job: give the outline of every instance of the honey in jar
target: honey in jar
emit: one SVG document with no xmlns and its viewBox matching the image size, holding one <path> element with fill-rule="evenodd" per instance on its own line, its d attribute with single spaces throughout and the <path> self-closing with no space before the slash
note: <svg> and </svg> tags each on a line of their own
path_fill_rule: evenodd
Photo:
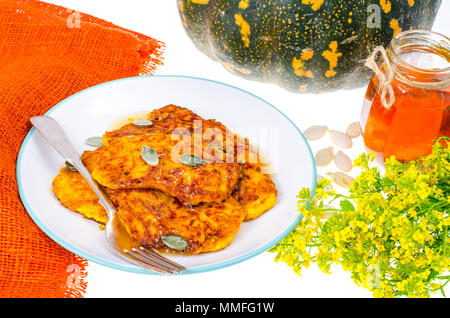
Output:
<svg viewBox="0 0 450 318">
<path fill-rule="evenodd" d="M 381 153 L 387 158 L 393 155 L 399 160 L 404 161 L 416 159 L 430 153 L 433 145 L 433 141 L 442 136 L 450 136 L 450 41 L 447 37 L 430 31 L 420 30 L 413 30 L 400 33 L 392 40 L 387 50 L 382 52 L 383 62 L 369 65 L 375 72 L 369 84 L 365 97 L 361 119 L 365 144 L 368 149 L 374 152 Z"/>
</svg>

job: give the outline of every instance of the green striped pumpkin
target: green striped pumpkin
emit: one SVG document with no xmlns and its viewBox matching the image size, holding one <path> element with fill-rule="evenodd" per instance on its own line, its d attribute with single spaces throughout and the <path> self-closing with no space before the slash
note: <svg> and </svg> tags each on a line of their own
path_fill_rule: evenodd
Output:
<svg viewBox="0 0 450 318">
<path fill-rule="evenodd" d="M 293 92 L 321 92 L 358 87 L 367 83 L 371 73 L 364 67 L 364 62 L 372 48 L 379 45 L 387 46 L 393 36 L 402 30 L 411 29 L 430 29 L 442 0 L 178 0 L 178 6 L 183 25 L 197 48 L 213 59 L 223 64 L 229 71 L 249 79 L 275 83 Z"/>
</svg>

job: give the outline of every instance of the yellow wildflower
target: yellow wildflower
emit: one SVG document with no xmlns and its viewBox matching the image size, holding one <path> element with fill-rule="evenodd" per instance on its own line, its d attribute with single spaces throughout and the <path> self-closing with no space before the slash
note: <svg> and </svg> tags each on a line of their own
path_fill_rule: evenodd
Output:
<svg viewBox="0 0 450 318">
<path fill-rule="evenodd" d="M 322 180 L 318 183 L 315 197 L 307 188 L 300 190 L 298 209 L 305 217 L 296 229 L 270 251 L 278 253 L 274 259 L 286 262 L 299 275 L 302 268 L 315 261 L 323 272 L 330 273 L 331 264 L 338 264 L 345 270 L 351 272 L 353 281 L 359 286 L 370 289 L 375 297 L 428 297 L 430 293 L 440 290 L 450 279 L 442 273 L 450 270 L 450 237 L 448 212 L 450 208 L 450 138 L 443 138 L 434 144 L 432 154 L 408 163 L 398 162 L 393 156 L 385 161 L 385 172 L 382 176 L 377 168 L 370 167 L 374 159 L 372 155 L 363 154 L 353 163 L 361 168 L 361 173 L 350 186 L 349 196 L 337 194 L 326 188 L 330 181 Z M 341 209 L 333 212 L 328 219 L 323 218 L 327 212 L 326 205 L 341 198 Z"/>
</svg>

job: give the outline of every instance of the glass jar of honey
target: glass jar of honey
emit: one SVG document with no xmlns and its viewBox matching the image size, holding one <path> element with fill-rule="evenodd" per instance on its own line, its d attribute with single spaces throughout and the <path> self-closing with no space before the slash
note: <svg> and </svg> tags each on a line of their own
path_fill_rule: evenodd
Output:
<svg viewBox="0 0 450 318">
<path fill-rule="evenodd" d="M 398 34 L 391 42 L 386 51 L 381 47 L 376 48 L 365 64 L 375 72 L 366 91 L 361 118 L 365 145 L 370 151 L 383 154 L 386 159 L 394 154 L 399 161 L 406 161 L 416 159 L 430 153 L 432 148 L 433 141 L 442 136 L 450 136 L 450 40 L 445 36 L 434 32 L 423 30 L 410 30 Z"/>
</svg>

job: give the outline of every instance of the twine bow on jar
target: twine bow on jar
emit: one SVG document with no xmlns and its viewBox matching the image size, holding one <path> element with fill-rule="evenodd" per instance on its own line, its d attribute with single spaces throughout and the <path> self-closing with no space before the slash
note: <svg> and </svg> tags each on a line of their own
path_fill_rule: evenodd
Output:
<svg viewBox="0 0 450 318">
<path fill-rule="evenodd" d="M 392 62 L 386 50 L 383 46 L 376 46 L 365 62 L 365 66 L 371 69 L 375 74 L 379 82 L 381 103 L 387 109 L 391 108 L 395 101 L 395 97 L 394 90 L 391 83 L 394 77 L 411 87 L 426 89 L 441 89 L 450 86 L 450 76 L 446 74 L 434 77 L 430 77 L 430 70 L 419 68 L 409 64 L 408 62 L 402 62 L 407 66 L 401 66 L 394 61 Z M 408 69 L 408 70 L 413 69 L 418 74 L 422 74 L 429 73 L 420 78 L 416 76 L 413 80 L 401 72 L 398 71 L 399 68 Z M 378 53 L 382 55 L 381 56 L 384 61 L 377 62 Z"/>
<path fill-rule="evenodd" d="M 395 101 L 394 91 L 392 87 L 391 82 L 395 75 L 395 71 L 392 65 L 385 49 L 383 46 L 377 46 L 372 52 L 365 62 L 365 66 L 369 68 L 374 72 L 377 77 L 379 81 L 380 89 L 380 95 L 382 104 L 387 110 L 391 107 Z M 380 53 L 384 60 L 384 64 L 385 72 L 380 69 L 376 60 L 378 53 Z"/>
</svg>

